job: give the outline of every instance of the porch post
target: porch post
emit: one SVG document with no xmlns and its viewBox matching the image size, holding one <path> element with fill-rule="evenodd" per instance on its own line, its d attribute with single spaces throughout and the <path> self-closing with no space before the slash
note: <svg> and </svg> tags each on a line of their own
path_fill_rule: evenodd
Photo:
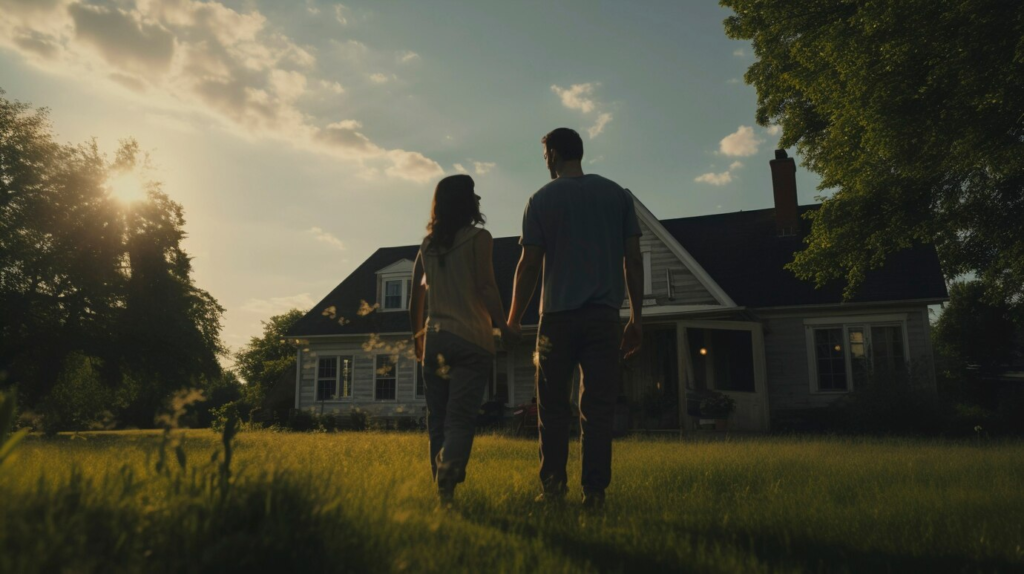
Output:
<svg viewBox="0 0 1024 574">
<path fill-rule="evenodd" d="M 691 366 L 687 358 L 688 341 L 685 328 L 683 322 L 677 320 L 676 325 L 677 355 L 677 371 L 679 375 L 678 403 L 679 413 L 678 417 L 681 437 L 685 435 L 686 424 L 688 420 L 686 413 L 686 394 L 692 382 Z"/>
</svg>

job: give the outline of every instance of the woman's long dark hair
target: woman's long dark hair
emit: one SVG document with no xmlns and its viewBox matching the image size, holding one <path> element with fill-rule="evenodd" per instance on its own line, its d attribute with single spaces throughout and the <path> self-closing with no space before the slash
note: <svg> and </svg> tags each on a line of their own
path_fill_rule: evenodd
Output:
<svg viewBox="0 0 1024 574">
<path fill-rule="evenodd" d="M 456 234 L 461 228 L 472 225 L 485 223 L 485 218 L 479 209 L 479 197 L 474 193 L 475 183 L 469 175 L 460 174 L 444 178 L 436 185 L 433 201 L 430 221 L 427 227 L 427 237 L 430 241 L 429 247 L 442 246 L 449 249 L 452 245 Z"/>
</svg>

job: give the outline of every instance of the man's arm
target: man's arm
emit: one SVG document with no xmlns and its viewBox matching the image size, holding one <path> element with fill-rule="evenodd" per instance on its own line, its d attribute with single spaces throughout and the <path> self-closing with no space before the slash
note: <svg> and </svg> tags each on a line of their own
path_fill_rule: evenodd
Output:
<svg viewBox="0 0 1024 574">
<path fill-rule="evenodd" d="M 424 314 L 426 292 L 425 277 L 421 255 L 419 253 L 415 261 L 409 312 L 410 316 L 410 323 L 414 337 L 416 359 L 422 363 L 424 352 L 425 328 L 425 319 Z"/>
<path fill-rule="evenodd" d="M 521 257 L 516 269 L 511 307 L 508 321 L 510 328 L 517 330 L 521 328 L 521 320 L 526 311 L 526 307 L 532 298 L 542 268 L 545 252 L 543 247 L 535 245 L 524 245 Z"/>
<path fill-rule="evenodd" d="M 630 318 L 624 331 L 621 348 L 624 352 L 627 359 L 639 351 L 642 341 L 642 306 L 644 283 L 643 258 L 640 248 L 639 236 L 626 237 L 625 243 L 624 264 L 625 279 L 628 292 L 630 311 Z"/>
</svg>

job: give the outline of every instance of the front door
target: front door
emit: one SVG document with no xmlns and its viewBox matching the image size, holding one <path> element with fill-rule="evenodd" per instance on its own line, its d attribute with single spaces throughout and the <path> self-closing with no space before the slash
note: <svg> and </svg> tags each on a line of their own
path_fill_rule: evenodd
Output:
<svg viewBox="0 0 1024 574">
<path fill-rule="evenodd" d="M 687 389 L 696 391 L 713 390 L 731 397 L 735 402 L 735 409 L 728 424 L 732 430 L 759 432 L 769 431 L 769 424 L 765 370 L 763 335 L 761 324 L 756 322 L 730 321 L 681 321 L 679 325 L 680 352 Z"/>
</svg>

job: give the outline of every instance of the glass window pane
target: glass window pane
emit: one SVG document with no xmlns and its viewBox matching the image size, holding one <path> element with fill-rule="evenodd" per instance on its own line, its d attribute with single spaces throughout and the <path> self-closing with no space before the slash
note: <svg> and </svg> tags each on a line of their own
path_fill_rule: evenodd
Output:
<svg viewBox="0 0 1024 574">
<path fill-rule="evenodd" d="M 339 357 L 341 365 L 341 369 L 339 381 L 339 396 L 342 397 L 347 398 L 351 397 L 352 389 L 351 389 L 353 369 L 353 358 L 349 356 Z"/>
<path fill-rule="evenodd" d="M 845 353 L 842 342 L 843 334 L 842 328 L 814 329 L 815 352 L 818 370 L 818 389 L 823 390 L 843 390 L 847 389 L 846 380 L 846 374 Z"/>
<path fill-rule="evenodd" d="M 862 384 L 866 384 L 868 375 L 870 368 L 870 359 L 868 355 L 864 329 L 863 327 L 848 327 L 851 366 L 853 374 L 854 387 Z"/>
<path fill-rule="evenodd" d="M 319 359 L 318 366 L 318 378 L 334 378 L 336 375 L 336 367 L 337 369 L 336 357 L 325 357 Z"/>
<path fill-rule="evenodd" d="M 401 306 L 402 280 L 392 280 L 385 283 L 385 296 L 384 307 L 389 309 L 400 308 Z"/>
<path fill-rule="evenodd" d="M 375 365 L 375 388 L 374 390 L 375 400 L 395 400 L 396 396 L 396 380 L 398 355 L 377 355 Z"/>
<path fill-rule="evenodd" d="M 905 363 L 902 327 L 897 325 L 872 326 L 871 332 L 872 344 L 872 352 L 874 356 L 874 366 L 876 376 L 883 379 L 891 379 L 895 374 L 902 373 L 905 369 Z"/>
<path fill-rule="evenodd" d="M 713 365 L 713 385 L 716 390 L 747 392 L 755 392 L 752 334 L 748 331 L 711 329 L 706 331 L 710 340 L 710 347 L 706 350 Z"/>
<path fill-rule="evenodd" d="M 334 381 L 330 379 L 325 379 L 323 380 L 318 380 L 317 384 L 316 401 L 331 400 L 334 398 Z"/>
</svg>

